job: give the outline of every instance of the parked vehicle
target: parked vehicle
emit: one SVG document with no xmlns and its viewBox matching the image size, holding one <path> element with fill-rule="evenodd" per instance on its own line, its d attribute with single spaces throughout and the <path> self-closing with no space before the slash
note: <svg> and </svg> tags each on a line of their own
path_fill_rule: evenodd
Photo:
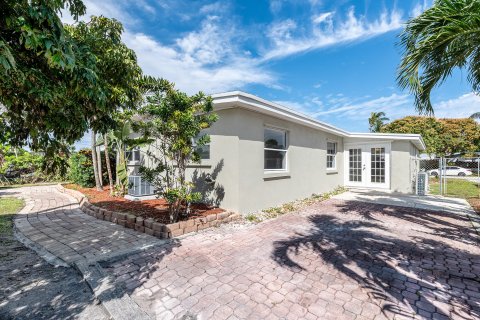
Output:
<svg viewBox="0 0 480 320">
<path fill-rule="evenodd" d="M 468 176 L 472 175 L 472 171 L 471 170 L 456 166 L 447 166 L 445 171 L 445 175 L 450 176 Z M 437 169 L 432 169 L 434 170 L 429 170 L 427 171 L 429 175 L 434 176 L 438 176 L 439 174 L 439 170 Z"/>
</svg>

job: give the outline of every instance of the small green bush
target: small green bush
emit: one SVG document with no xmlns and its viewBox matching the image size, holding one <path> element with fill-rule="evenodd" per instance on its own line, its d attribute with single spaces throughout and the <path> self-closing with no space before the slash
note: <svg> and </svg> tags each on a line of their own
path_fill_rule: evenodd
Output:
<svg viewBox="0 0 480 320">
<path fill-rule="evenodd" d="M 83 149 L 76 153 L 72 154 L 69 160 L 69 178 L 72 182 L 77 184 L 83 187 L 93 187 L 95 184 L 95 179 L 92 161 L 91 156 L 87 155 L 91 155 L 91 151 L 87 149 Z"/>
</svg>

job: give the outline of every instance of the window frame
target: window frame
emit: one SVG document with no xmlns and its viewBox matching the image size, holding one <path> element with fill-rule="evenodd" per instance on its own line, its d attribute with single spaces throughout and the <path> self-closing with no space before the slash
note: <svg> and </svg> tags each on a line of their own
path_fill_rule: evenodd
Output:
<svg viewBox="0 0 480 320">
<path fill-rule="evenodd" d="M 209 135 L 211 140 L 211 135 L 210 128 L 208 128 L 200 131 L 198 135 L 194 138 L 192 140 L 192 145 L 195 151 L 201 155 L 198 151 L 197 151 L 199 147 L 197 146 L 196 142 L 199 138 L 201 136 L 205 135 Z M 210 161 L 211 159 L 211 141 L 208 143 L 201 147 L 208 147 L 208 158 L 201 158 L 200 156 L 200 161 Z"/>
<path fill-rule="evenodd" d="M 141 162 L 141 152 L 140 147 L 136 146 L 138 147 L 134 147 L 128 151 L 124 152 L 126 153 L 127 164 L 137 164 Z M 135 154 L 138 154 L 138 160 L 135 160 Z M 130 159 L 130 156 L 132 156 L 132 159 Z"/>
<path fill-rule="evenodd" d="M 336 141 L 327 141 L 326 150 L 326 170 L 331 171 L 333 171 L 337 170 L 337 164 L 338 146 L 338 142 Z M 329 144 L 333 144 L 334 146 L 334 153 L 332 154 L 329 153 Z M 329 158 L 332 157 L 333 157 L 332 162 L 333 166 L 331 167 L 329 167 Z"/>
<path fill-rule="evenodd" d="M 269 173 L 288 172 L 289 166 L 288 156 L 289 140 L 289 131 L 283 128 L 276 127 L 267 125 L 264 125 L 263 132 L 264 138 L 263 142 L 264 158 L 264 171 L 265 173 Z M 274 131 L 281 132 L 284 134 L 285 144 L 285 148 L 283 149 L 273 148 L 269 148 L 265 147 L 265 130 L 270 130 Z M 284 153 L 284 155 L 285 163 L 284 168 L 278 169 L 269 169 L 265 168 L 265 151 L 272 151 Z"/>
</svg>

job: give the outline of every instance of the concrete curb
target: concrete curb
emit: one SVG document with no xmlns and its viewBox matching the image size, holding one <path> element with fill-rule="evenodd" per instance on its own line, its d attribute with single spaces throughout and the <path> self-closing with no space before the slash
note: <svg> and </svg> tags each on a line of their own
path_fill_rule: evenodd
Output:
<svg viewBox="0 0 480 320">
<path fill-rule="evenodd" d="M 16 239 L 20 242 L 26 247 L 34 251 L 35 252 L 48 263 L 56 267 L 59 266 L 68 268 L 72 266 L 54 255 L 23 235 L 17 228 L 14 222 L 14 235 Z"/>
</svg>

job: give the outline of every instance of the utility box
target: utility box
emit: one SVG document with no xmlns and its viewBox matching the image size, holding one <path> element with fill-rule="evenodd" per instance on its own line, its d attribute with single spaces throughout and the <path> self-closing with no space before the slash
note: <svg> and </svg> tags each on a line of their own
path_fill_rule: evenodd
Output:
<svg viewBox="0 0 480 320">
<path fill-rule="evenodd" d="M 420 172 L 417 174 L 416 189 L 416 194 L 419 195 L 423 195 L 421 196 L 427 195 L 428 191 L 428 181 L 429 177 L 427 172 Z"/>
</svg>

